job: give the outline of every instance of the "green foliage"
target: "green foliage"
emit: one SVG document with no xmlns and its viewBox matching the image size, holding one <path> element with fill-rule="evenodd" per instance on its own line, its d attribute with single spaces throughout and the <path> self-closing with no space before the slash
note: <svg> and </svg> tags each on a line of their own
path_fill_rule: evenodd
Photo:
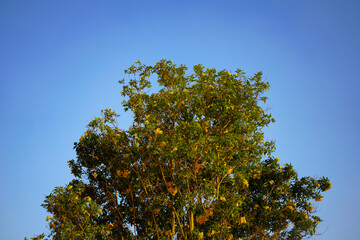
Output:
<svg viewBox="0 0 360 240">
<path fill-rule="evenodd" d="M 51 234 L 56 239 L 268 239 L 301 239 L 314 234 L 316 227 L 321 220 L 315 213 L 311 200 L 322 201 L 321 192 L 330 189 L 331 184 L 327 178 L 315 179 L 307 176 L 299 179 L 291 164 L 279 165 L 279 159 L 271 156 L 275 149 L 274 141 L 265 141 L 262 129 L 275 120 L 263 110 L 260 103 L 267 101 L 263 94 L 269 87 L 268 82 L 263 82 L 261 72 L 249 78 L 239 69 L 233 74 L 225 70 L 206 69 L 201 65 L 194 66 L 192 74 L 186 75 L 187 67 L 177 66 L 170 61 L 162 60 L 154 66 L 147 66 L 137 62 L 124 72 L 132 77 L 127 83 L 121 79 L 124 109 L 134 112 L 134 120 L 129 130 L 118 129 L 117 123 L 119 116 L 109 108 L 102 111 L 103 116 L 90 122 L 86 132 L 75 145 L 77 159 L 68 162 L 76 179 L 65 188 L 57 188 L 46 199 L 43 205 L 54 217 L 49 217 Z M 151 86 L 149 78 L 154 73 L 161 88 L 157 93 L 148 93 Z"/>
<path fill-rule="evenodd" d="M 58 187 L 48 196 L 46 198 L 45 202 L 42 206 L 46 208 L 49 212 L 53 214 L 53 217 L 46 217 L 49 222 L 49 226 L 55 239 L 109 239 L 108 236 L 110 233 L 111 226 L 104 224 L 101 218 L 102 213 L 102 209 L 87 195 L 86 190 L 90 187 L 82 183 L 74 180 L 73 182 L 66 187 Z"/>
<path fill-rule="evenodd" d="M 36 236 L 30 239 L 33 240 L 43 240 L 43 239 L 46 240 L 46 239 L 43 238 L 45 237 L 45 234 L 41 234 L 37 236 Z M 25 236 L 25 240 L 29 240 L 26 238 Z"/>
</svg>

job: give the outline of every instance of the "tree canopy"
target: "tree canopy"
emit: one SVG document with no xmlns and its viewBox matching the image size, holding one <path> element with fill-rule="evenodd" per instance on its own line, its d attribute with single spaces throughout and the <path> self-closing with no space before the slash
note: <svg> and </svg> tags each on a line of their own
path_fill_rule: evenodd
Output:
<svg viewBox="0 0 360 240">
<path fill-rule="evenodd" d="M 332 188 L 328 178 L 299 177 L 291 164 L 279 165 L 279 159 L 274 155 L 275 143 L 264 138 L 263 128 L 275 121 L 263 106 L 267 99 L 264 94 L 270 85 L 262 80 L 262 72 L 248 78 L 240 68 L 233 72 L 196 65 L 189 74 L 185 65 L 176 66 L 172 60 L 161 60 L 153 66 L 147 66 L 138 61 L 125 71 L 130 79 L 118 81 L 123 85 L 122 94 L 124 98 L 122 105 L 125 111 L 131 110 L 135 116 L 129 130 L 120 129 L 117 124 L 122 118 L 112 109 L 104 109 L 100 118 L 96 117 L 89 123 L 87 131 L 74 145 L 78 158 L 68 162 L 75 179 L 66 186 L 56 188 L 46 199 L 43 205 L 50 214 L 47 218 L 50 230 L 49 238 L 58 239 L 230 239 L 300 239 L 314 234 L 320 221 L 311 202 L 322 201 L 322 192 Z M 150 79 L 156 77 L 160 89 L 154 93 Z M 43 234 L 31 239 L 44 239 Z"/>
</svg>

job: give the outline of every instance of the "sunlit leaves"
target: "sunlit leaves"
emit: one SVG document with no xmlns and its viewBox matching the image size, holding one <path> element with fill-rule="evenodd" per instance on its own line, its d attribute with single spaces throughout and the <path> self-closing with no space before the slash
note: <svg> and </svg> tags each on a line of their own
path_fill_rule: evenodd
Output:
<svg viewBox="0 0 360 240">
<path fill-rule="evenodd" d="M 111 109 L 102 110 L 102 118 L 96 118 L 88 124 L 88 129 L 74 146 L 78 158 L 68 162 L 74 176 L 86 184 L 82 185 L 70 184 L 74 189 L 59 188 L 47 198 L 45 208 L 54 215 L 51 221 L 57 230 L 52 229 L 52 234 L 89 233 L 78 230 L 78 223 L 85 221 L 91 234 L 101 239 L 175 239 L 298 239 L 315 233 L 315 229 L 321 219 L 315 215 L 311 200 L 321 201 L 323 197 L 320 193 L 331 188 L 331 184 L 327 178 L 316 179 L 308 177 L 299 178 L 290 164 L 280 165 L 279 159 L 271 156 L 275 149 L 274 141 L 266 140 L 262 129 L 275 121 L 263 106 L 266 100 L 264 93 L 269 87 L 268 82 L 262 82 L 262 72 L 248 78 L 240 68 L 234 72 L 196 65 L 190 73 L 184 65 L 177 66 L 170 60 L 162 60 L 153 66 L 147 66 L 138 61 L 124 72 L 130 76 L 129 81 L 121 80 L 124 111 L 131 110 L 134 114 L 134 120 L 128 130 L 119 129 L 116 123 L 122 119 Z M 149 80 L 154 75 L 161 89 L 154 93 Z M 81 217 L 81 221 L 67 221 L 76 216 Z M 57 225 L 68 224 L 71 231 Z M 72 204 L 63 199 L 73 200 Z"/>
<path fill-rule="evenodd" d="M 86 186 L 80 182 L 75 181 L 66 187 L 57 187 L 46 199 L 43 205 L 52 215 L 52 217 L 47 216 L 46 220 L 49 221 L 49 226 L 53 239 L 95 239 L 100 237 L 103 239 L 109 239 L 110 232 L 112 227 L 101 223 L 101 219 L 102 209 L 88 196 L 86 196 Z"/>
</svg>

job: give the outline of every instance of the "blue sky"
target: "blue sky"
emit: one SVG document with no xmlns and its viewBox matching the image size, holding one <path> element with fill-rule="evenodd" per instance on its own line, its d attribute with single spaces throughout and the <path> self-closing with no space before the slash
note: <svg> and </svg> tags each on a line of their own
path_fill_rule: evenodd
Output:
<svg viewBox="0 0 360 240">
<path fill-rule="evenodd" d="M 122 112 L 119 80 L 124 77 L 123 70 L 139 59 L 148 66 L 162 59 L 173 59 L 175 63 L 190 66 L 201 63 L 207 67 L 232 70 L 242 68 L 249 76 L 258 71 L 263 71 L 264 79 L 272 85 L 268 92 L 270 111 L 277 121 L 266 130 L 267 139 L 276 140 L 276 156 L 280 157 L 282 163 L 292 163 L 300 176 L 328 176 L 333 184 L 332 190 L 325 193 L 317 212 L 324 220 L 318 230 L 322 234 L 311 239 L 360 239 L 360 207 L 358 143 L 360 116 L 359 72 L 360 58 L 360 2 L 348 0 L 303 0 L 201 1 L 127 1 L 55 0 L 13 1 L 0 0 L 0 132 L 0 158 L 1 164 L 0 185 L 2 210 L 0 216 L 0 239 L 20 239 L 47 231 L 45 218 L 47 214 L 40 205 L 54 187 L 64 185 L 72 179 L 66 161 L 76 157 L 72 146 L 86 129 L 87 123 L 103 109 L 107 107 L 117 110 L 121 116 L 121 127 L 126 128 L 131 124 L 131 115 Z"/>
</svg>

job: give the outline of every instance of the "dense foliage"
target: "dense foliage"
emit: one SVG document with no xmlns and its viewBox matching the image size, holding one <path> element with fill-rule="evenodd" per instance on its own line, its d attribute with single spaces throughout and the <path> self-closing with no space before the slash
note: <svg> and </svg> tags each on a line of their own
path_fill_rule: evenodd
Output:
<svg viewBox="0 0 360 240">
<path fill-rule="evenodd" d="M 121 80 L 123 87 L 122 94 L 125 98 L 122 104 L 125 110 L 131 110 L 134 114 L 134 121 L 128 130 L 119 129 L 117 122 L 120 118 L 114 111 L 107 109 L 102 111 L 103 116 L 91 121 L 86 132 L 75 145 L 77 159 L 68 162 L 75 179 L 65 187 L 56 188 L 46 199 L 43 205 L 52 215 L 47 218 L 53 239 L 299 239 L 314 234 L 316 227 L 321 220 L 315 213 L 312 201 L 322 201 L 321 192 L 330 189 L 331 184 L 327 178 L 298 177 L 291 164 L 279 165 L 279 158 L 274 157 L 274 142 L 265 140 L 262 129 L 275 120 L 261 107 L 267 98 L 262 95 L 269 87 L 268 82 L 263 82 L 261 72 L 247 78 L 241 70 L 231 73 L 225 70 L 206 69 L 201 65 L 194 66 L 191 74 L 186 75 L 187 67 L 174 65 L 172 61 L 163 60 L 151 67 L 137 62 L 124 72 L 130 75 L 130 81 Z M 151 93 L 149 77 L 157 75 L 160 91 Z M 45 235 L 41 235 L 32 239 L 42 239 Z"/>
</svg>

